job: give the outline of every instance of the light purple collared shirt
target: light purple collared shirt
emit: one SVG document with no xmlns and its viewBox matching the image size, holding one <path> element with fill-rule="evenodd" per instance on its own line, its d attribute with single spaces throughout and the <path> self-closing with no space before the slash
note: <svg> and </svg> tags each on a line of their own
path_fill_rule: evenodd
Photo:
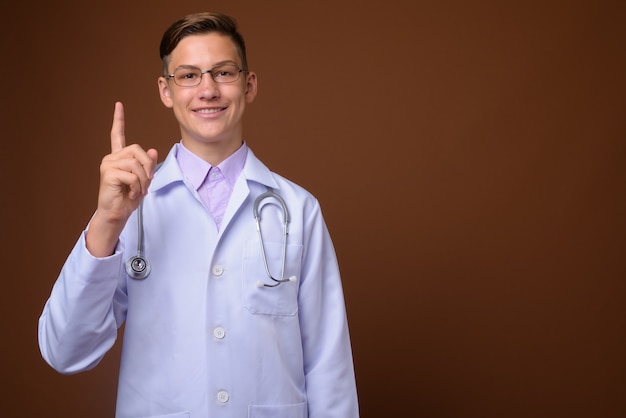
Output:
<svg viewBox="0 0 626 418">
<path fill-rule="evenodd" d="M 181 141 L 178 145 L 176 153 L 176 159 L 185 177 L 198 193 L 205 207 L 209 210 L 219 231 L 225 211 L 236 181 L 243 169 L 246 160 L 248 148 L 245 141 L 240 148 L 215 167 L 186 148 Z"/>
</svg>

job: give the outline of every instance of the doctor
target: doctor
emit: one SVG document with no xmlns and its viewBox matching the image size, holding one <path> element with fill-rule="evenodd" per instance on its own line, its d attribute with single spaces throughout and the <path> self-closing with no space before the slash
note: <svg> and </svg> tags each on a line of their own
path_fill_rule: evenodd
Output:
<svg viewBox="0 0 626 418">
<path fill-rule="evenodd" d="M 157 151 L 125 143 L 123 105 L 116 102 L 111 133 L 111 153 L 103 158 L 97 208 L 86 230 L 82 233 L 64 265 L 39 320 L 39 346 L 44 359 L 60 373 L 71 374 L 94 368 L 116 341 L 118 328 L 125 322 L 116 417 L 187 417 L 358 418 L 357 396 L 349 335 L 340 277 L 334 250 L 317 200 L 301 187 L 267 169 L 243 141 L 242 122 L 244 111 L 257 95 L 257 74 L 248 70 L 244 42 L 231 17 L 201 12 L 172 23 L 163 36 L 160 49 L 164 73 L 158 80 L 161 101 L 173 112 L 180 126 L 181 141 L 175 144 L 157 171 Z M 142 280 L 129 277 L 124 264 L 138 252 L 138 206 L 142 202 L 143 243 L 139 247 L 151 264 L 150 274 Z M 284 248 L 283 211 L 276 199 L 267 199 L 260 209 L 264 258 L 253 214 L 254 199 L 271 189 L 284 199 L 290 218 L 288 238 Z M 274 278 L 294 278 L 276 286 L 266 272 L 265 263 Z"/>
</svg>

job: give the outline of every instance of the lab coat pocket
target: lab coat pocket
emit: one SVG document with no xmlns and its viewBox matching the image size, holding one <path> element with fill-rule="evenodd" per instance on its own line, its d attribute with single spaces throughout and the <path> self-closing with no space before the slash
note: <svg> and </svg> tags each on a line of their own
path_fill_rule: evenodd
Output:
<svg viewBox="0 0 626 418">
<path fill-rule="evenodd" d="M 253 314 L 280 315 L 294 316 L 298 308 L 297 299 L 301 266 L 302 245 L 287 245 L 283 278 L 293 278 L 293 280 L 281 283 L 273 287 L 269 287 L 264 285 L 272 286 L 278 284 L 268 276 L 261 247 L 258 240 L 251 240 L 246 242 L 243 264 L 243 295 L 245 308 Z M 281 279 L 281 274 L 283 262 L 283 243 L 265 242 L 264 248 L 269 272 L 275 279 Z"/>
<path fill-rule="evenodd" d="M 248 418 L 308 418 L 307 404 L 305 401 L 304 403 L 289 405 L 250 405 L 249 408 Z"/>
</svg>

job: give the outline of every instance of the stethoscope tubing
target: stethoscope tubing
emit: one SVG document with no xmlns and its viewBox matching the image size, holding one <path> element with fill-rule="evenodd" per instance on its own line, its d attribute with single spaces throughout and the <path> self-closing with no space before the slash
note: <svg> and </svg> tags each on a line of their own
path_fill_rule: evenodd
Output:
<svg viewBox="0 0 626 418">
<path fill-rule="evenodd" d="M 143 226 L 143 200 L 139 205 L 137 213 L 137 254 L 126 261 L 126 268 L 127 274 L 132 278 L 138 280 L 144 280 L 150 273 L 151 269 L 151 265 L 148 259 L 143 254 L 144 235 Z"/>
<path fill-rule="evenodd" d="M 257 283 L 257 287 L 275 287 L 283 283 L 297 280 L 295 276 L 284 278 L 286 264 L 287 246 L 287 239 L 289 232 L 290 215 L 285 201 L 279 194 L 272 190 L 260 194 L 255 200 L 253 206 L 253 215 L 255 219 L 256 228 L 259 240 L 264 267 L 267 275 L 271 280 L 271 284 L 264 283 L 260 279 Z M 273 276 L 270 270 L 266 254 L 261 225 L 261 216 L 260 212 L 263 201 L 270 198 L 278 201 L 282 209 L 283 215 L 283 246 L 281 268 L 280 276 L 278 278 Z M 151 264 L 147 257 L 143 256 L 144 241 L 143 218 L 143 200 L 137 210 L 137 254 L 128 259 L 125 266 L 127 274 L 133 279 L 140 280 L 147 278 L 151 271 Z"/>
<path fill-rule="evenodd" d="M 260 281 L 257 284 L 258 287 L 275 287 L 286 282 L 292 281 L 291 278 L 284 279 L 284 275 L 286 263 L 287 237 L 289 233 L 288 228 L 290 220 L 289 212 L 286 204 L 283 198 L 274 191 L 268 190 L 267 192 L 263 193 L 256 198 L 253 207 L 253 214 L 255 219 L 256 227 L 259 239 L 264 266 L 267 276 L 274 282 L 271 284 L 266 284 Z M 261 227 L 261 219 L 260 210 L 262 201 L 269 198 L 273 198 L 279 202 L 283 211 L 283 247 L 280 278 L 274 277 L 270 271 L 265 250 Z"/>
</svg>

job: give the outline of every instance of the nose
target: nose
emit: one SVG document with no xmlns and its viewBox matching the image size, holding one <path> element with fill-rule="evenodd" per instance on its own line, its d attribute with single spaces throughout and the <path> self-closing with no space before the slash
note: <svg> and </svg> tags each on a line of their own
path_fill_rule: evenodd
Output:
<svg viewBox="0 0 626 418">
<path fill-rule="evenodd" d="M 219 87 L 213 78 L 210 70 L 206 70 L 202 72 L 201 81 L 198 87 L 199 93 L 202 97 L 210 100 L 219 97 Z"/>
</svg>

